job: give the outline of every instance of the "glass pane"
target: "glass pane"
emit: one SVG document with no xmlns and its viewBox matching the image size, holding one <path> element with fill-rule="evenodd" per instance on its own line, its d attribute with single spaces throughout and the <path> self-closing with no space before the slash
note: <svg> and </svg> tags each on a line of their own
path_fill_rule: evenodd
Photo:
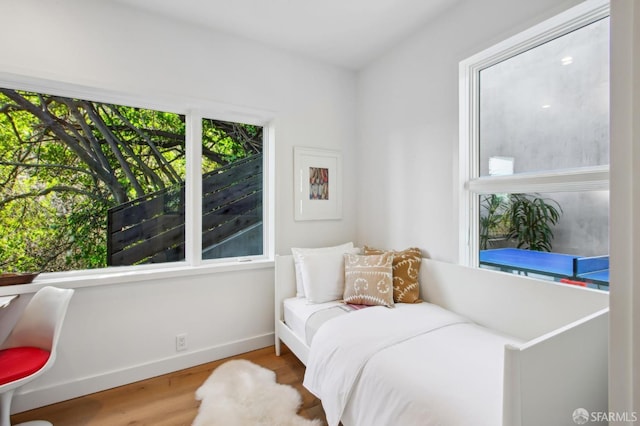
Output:
<svg viewBox="0 0 640 426">
<path fill-rule="evenodd" d="M 184 260 L 184 221 L 185 129 L 184 116 L 178 114 L 0 88 L 0 216 L 0 267 L 5 271 L 66 271 L 114 266 Z"/>
<path fill-rule="evenodd" d="M 504 270 L 557 281 L 562 279 L 594 286 L 608 286 L 609 196 L 608 191 L 591 191 L 542 194 L 493 194 L 480 196 L 480 216 L 479 220 L 480 266 Z M 600 271 L 606 269 L 606 281 L 602 274 L 597 278 L 592 279 L 582 271 L 574 271 L 573 258 L 599 258 L 589 262 Z M 606 267 L 602 266 L 603 258 L 606 258 Z M 555 254 L 549 257 L 548 252 Z"/>
<path fill-rule="evenodd" d="M 480 72 L 480 176 L 491 175 L 490 164 L 491 158 L 511 158 L 514 173 L 546 171 L 588 166 L 605 165 L 609 163 L 609 18 L 605 18 L 485 69 Z"/>
<path fill-rule="evenodd" d="M 204 119 L 202 123 L 203 130 L 202 151 L 203 196 L 202 203 L 203 212 L 202 223 L 202 259 L 211 259 L 235 257 L 263 254 L 263 214 L 262 210 L 263 190 L 262 163 L 263 141 L 263 129 L 259 126 L 208 119 Z"/>
</svg>

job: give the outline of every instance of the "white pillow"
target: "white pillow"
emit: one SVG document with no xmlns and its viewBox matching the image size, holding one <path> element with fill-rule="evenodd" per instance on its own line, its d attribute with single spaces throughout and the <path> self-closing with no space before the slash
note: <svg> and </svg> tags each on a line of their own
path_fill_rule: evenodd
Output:
<svg viewBox="0 0 640 426">
<path fill-rule="evenodd" d="M 342 254 L 346 253 L 354 248 L 353 242 L 349 242 L 344 244 L 330 247 L 312 248 L 292 248 L 291 251 L 294 259 L 294 263 L 296 274 L 296 297 L 305 297 L 304 285 L 300 267 L 300 256 L 306 254 L 316 254 L 336 252 Z"/>
<path fill-rule="evenodd" d="M 344 254 L 340 252 L 322 253 L 306 254 L 300 255 L 300 268 L 303 281 L 304 293 L 308 303 L 321 303 L 343 299 L 345 281 L 344 264 Z"/>
</svg>

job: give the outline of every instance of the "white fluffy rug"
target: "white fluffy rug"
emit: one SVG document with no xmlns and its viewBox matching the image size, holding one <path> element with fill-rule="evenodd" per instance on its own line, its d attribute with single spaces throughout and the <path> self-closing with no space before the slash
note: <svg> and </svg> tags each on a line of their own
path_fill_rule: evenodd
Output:
<svg viewBox="0 0 640 426">
<path fill-rule="evenodd" d="M 192 425 L 193 426 L 318 426 L 322 424 L 320 420 L 308 420 L 296 414 L 302 402 L 300 394 L 291 386 L 276 383 L 276 376 L 274 372 L 257 365 L 246 360 L 231 360 L 219 366 L 196 392 L 196 399 L 201 401 L 199 412 Z"/>
</svg>

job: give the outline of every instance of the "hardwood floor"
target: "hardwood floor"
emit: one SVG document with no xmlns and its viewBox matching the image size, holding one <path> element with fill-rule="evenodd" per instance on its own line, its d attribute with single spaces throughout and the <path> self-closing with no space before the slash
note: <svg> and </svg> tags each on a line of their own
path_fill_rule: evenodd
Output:
<svg viewBox="0 0 640 426">
<path fill-rule="evenodd" d="M 299 414 L 310 419 L 319 418 L 325 421 L 325 415 L 319 400 L 307 391 L 302 385 L 305 367 L 284 345 L 281 357 L 277 357 L 273 346 L 266 348 L 229 358 L 209 363 L 139 382 L 21 413 L 11 416 L 12 424 L 38 419 L 51 421 L 55 426 L 110 426 L 125 425 L 174 426 L 190 425 L 197 414 L 199 402 L 195 400 L 195 391 L 206 379 L 217 366 L 230 359 L 246 359 L 276 372 L 278 383 L 288 384 L 296 388 L 304 400 Z"/>
</svg>

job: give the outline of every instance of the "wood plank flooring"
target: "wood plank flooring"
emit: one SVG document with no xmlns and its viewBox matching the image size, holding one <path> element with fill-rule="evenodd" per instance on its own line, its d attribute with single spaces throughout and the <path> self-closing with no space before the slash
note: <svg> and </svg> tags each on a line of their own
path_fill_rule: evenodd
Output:
<svg viewBox="0 0 640 426">
<path fill-rule="evenodd" d="M 48 420 L 56 426 L 117 426 L 122 425 L 175 426 L 190 425 L 197 414 L 199 402 L 195 400 L 195 391 L 209 376 L 218 365 L 230 359 L 246 359 L 276 372 L 278 383 L 288 384 L 296 388 L 304 400 L 299 414 L 309 419 L 320 418 L 326 423 L 325 415 L 319 400 L 307 391 L 302 385 L 305 367 L 284 345 L 281 357 L 275 356 L 275 350 L 272 346 L 266 348 L 142 381 L 14 415 L 11 419 L 13 424 L 33 420 Z"/>
</svg>

